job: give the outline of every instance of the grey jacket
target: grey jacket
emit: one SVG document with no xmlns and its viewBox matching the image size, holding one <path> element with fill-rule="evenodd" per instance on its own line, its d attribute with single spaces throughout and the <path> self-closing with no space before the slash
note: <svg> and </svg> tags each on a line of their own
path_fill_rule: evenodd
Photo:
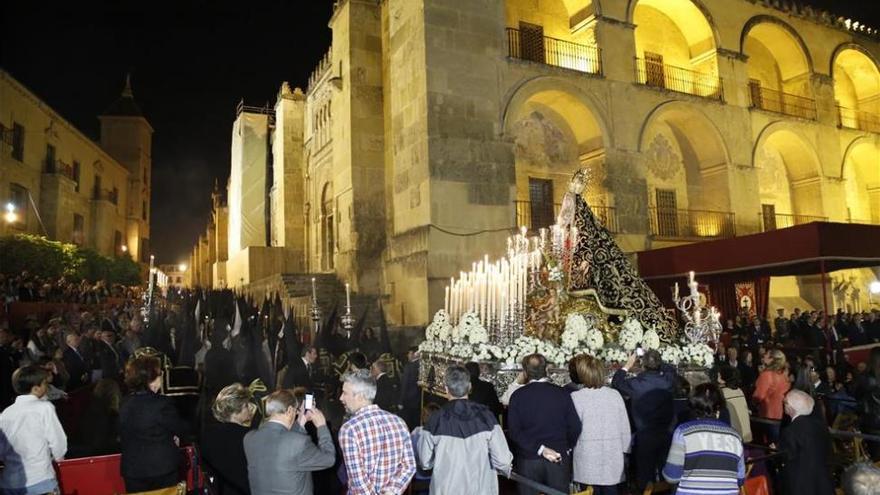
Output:
<svg viewBox="0 0 880 495">
<path fill-rule="evenodd" d="M 327 427 L 323 426 L 317 429 L 318 445 L 316 446 L 303 428 L 296 424 L 288 431 L 282 424 L 267 421 L 258 430 L 247 433 L 244 438 L 244 449 L 248 464 L 248 473 L 251 492 L 255 495 L 313 495 L 313 485 L 311 472 L 332 467 L 335 461 L 335 451 L 331 436 Z"/>
<path fill-rule="evenodd" d="M 418 463 L 424 469 L 433 469 L 430 488 L 431 495 L 485 495 L 498 494 L 497 470 L 506 475 L 510 474 L 513 457 L 509 449 L 501 428 L 487 407 L 465 399 L 449 401 L 441 410 L 433 414 L 418 437 Z"/>
</svg>

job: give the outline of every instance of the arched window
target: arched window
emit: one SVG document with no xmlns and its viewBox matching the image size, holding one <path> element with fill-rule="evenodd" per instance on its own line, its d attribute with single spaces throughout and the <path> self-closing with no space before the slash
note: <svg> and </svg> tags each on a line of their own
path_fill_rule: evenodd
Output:
<svg viewBox="0 0 880 495">
<path fill-rule="evenodd" d="M 327 182 L 324 187 L 322 192 L 321 215 L 322 260 L 321 264 L 323 270 L 334 270 L 335 233 L 334 226 L 334 201 L 332 183 Z"/>
</svg>

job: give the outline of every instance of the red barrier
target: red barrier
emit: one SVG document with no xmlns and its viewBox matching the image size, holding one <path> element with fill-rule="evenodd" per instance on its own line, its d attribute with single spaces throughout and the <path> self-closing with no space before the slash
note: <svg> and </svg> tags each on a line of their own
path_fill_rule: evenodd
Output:
<svg viewBox="0 0 880 495">
<path fill-rule="evenodd" d="M 55 467 L 60 489 L 61 495 L 117 495 L 126 493 L 123 479 L 120 473 L 121 454 L 66 460 L 56 463 Z M 185 479 L 187 483 L 187 490 L 191 491 L 201 487 L 203 483 L 201 471 L 198 466 L 193 470 L 193 461 L 197 453 L 194 447 L 188 446 L 181 449 L 185 459 L 184 464 L 181 468 L 181 481 Z"/>
<path fill-rule="evenodd" d="M 854 366 L 861 362 L 867 362 L 871 351 L 874 348 L 880 346 L 880 344 L 874 343 L 870 344 L 846 348 L 843 350 L 846 359 L 849 364 Z"/>
</svg>

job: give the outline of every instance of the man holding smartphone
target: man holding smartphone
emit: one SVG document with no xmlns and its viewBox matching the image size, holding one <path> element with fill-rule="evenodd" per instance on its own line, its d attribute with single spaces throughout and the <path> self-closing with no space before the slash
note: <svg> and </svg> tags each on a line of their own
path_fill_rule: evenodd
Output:
<svg viewBox="0 0 880 495">
<path fill-rule="evenodd" d="M 267 493 L 291 495 L 312 495 L 314 491 L 311 472 L 329 468 L 335 463 L 335 449 L 323 413 L 314 406 L 314 399 L 308 400 L 309 394 L 302 405 L 289 390 L 279 390 L 266 397 L 266 420 L 258 430 L 247 433 L 244 439 L 245 454 L 248 462 L 248 473 L 251 491 L 255 494 Z M 303 428 L 308 421 L 316 427 L 318 440 L 316 446 Z M 311 402 L 310 407 L 306 408 L 306 402 Z"/>
</svg>

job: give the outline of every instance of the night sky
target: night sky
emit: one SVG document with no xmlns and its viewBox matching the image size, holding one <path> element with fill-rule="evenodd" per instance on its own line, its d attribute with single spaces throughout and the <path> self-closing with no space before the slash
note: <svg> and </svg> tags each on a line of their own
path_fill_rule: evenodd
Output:
<svg viewBox="0 0 880 495">
<path fill-rule="evenodd" d="M 192 244 L 204 228 L 209 213 L 210 193 L 216 179 L 224 186 L 228 177 L 231 126 L 238 101 L 243 97 L 250 106 L 274 102 L 281 80 L 305 88 L 309 74 L 330 45 L 331 33 L 328 26 L 333 0 L 187 2 L 182 0 L 162 9 L 161 2 L 48 2 L 22 1 L 4 2 L 0 19 L 0 65 L 86 134 L 98 139 L 98 115 L 120 95 L 127 70 L 132 72 L 133 95 L 155 130 L 153 138 L 152 245 L 160 263 L 187 261 Z M 880 1 L 810 0 L 811 4 L 880 28 Z"/>
</svg>

